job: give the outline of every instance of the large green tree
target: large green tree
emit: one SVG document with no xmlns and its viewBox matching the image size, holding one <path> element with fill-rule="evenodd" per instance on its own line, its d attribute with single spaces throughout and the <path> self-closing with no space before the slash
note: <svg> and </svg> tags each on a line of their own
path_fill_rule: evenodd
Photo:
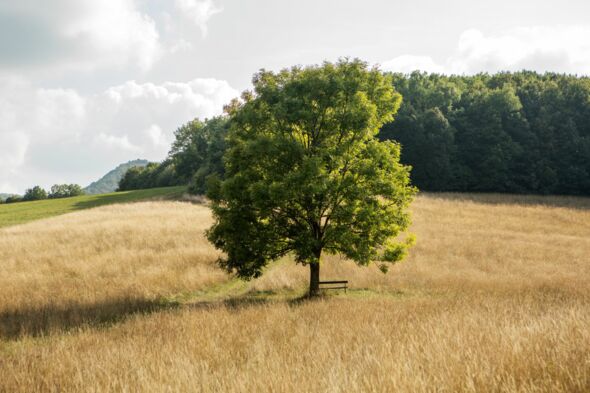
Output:
<svg viewBox="0 0 590 393">
<path fill-rule="evenodd" d="M 230 119 L 230 129 L 227 140 L 228 146 L 225 156 L 225 180 L 210 181 L 209 192 L 216 221 L 208 233 L 209 240 L 226 254 L 219 261 L 225 269 L 247 279 L 260 276 L 268 263 L 291 252 L 297 262 L 310 266 L 310 295 L 318 294 L 322 253 L 341 254 L 363 266 L 376 261 L 385 272 L 389 263 L 403 258 L 412 240 L 411 235 L 400 241 L 397 237 L 406 230 L 410 221 L 407 209 L 416 191 L 410 184 L 409 167 L 400 164 L 400 146 L 393 142 L 379 142 L 375 137 L 383 123 L 391 121 L 401 102 L 401 96 L 393 89 L 390 77 L 358 60 L 342 60 L 338 62 L 303 68 L 296 67 L 276 73 L 262 70 L 253 78 L 254 92 L 244 92 L 241 101 L 234 101 L 227 109 Z"/>
</svg>

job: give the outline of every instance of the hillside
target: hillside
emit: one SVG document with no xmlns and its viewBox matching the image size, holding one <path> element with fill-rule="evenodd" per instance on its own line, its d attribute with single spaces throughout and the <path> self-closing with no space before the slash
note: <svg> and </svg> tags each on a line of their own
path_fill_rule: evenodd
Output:
<svg viewBox="0 0 590 393">
<path fill-rule="evenodd" d="M 272 265 L 261 278 L 248 282 L 237 281 L 216 268 L 217 253 L 203 235 L 213 220 L 207 206 L 167 201 L 106 206 L 0 230 L 0 391 L 20 392 L 39 391 L 225 391 L 338 392 L 349 391 L 424 392 L 433 390 L 455 392 L 590 392 L 590 263 L 590 199 L 493 195 L 421 194 L 413 205 L 413 227 L 419 241 L 408 259 L 384 274 L 374 267 L 362 268 L 332 255 L 323 259 L 322 279 L 349 279 L 351 288 L 347 294 L 335 291 L 316 301 L 300 301 L 307 288 L 308 270 L 286 258 Z"/>
<path fill-rule="evenodd" d="M 0 205 L 0 228 L 2 227 L 24 223 L 40 219 L 59 215 L 79 210 L 91 208 L 110 204 L 132 202 L 149 199 L 173 199 L 177 198 L 183 194 L 186 188 L 182 186 L 178 187 L 171 187 L 147 189 L 96 195 L 84 195 L 76 197 L 44 200 Z"/>
<path fill-rule="evenodd" d="M 121 164 L 98 180 L 92 183 L 85 188 L 84 187 L 84 192 L 91 195 L 96 194 L 104 194 L 113 192 L 117 190 L 119 182 L 129 168 L 136 166 L 146 166 L 149 162 L 146 160 L 138 159 Z"/>
</svg>

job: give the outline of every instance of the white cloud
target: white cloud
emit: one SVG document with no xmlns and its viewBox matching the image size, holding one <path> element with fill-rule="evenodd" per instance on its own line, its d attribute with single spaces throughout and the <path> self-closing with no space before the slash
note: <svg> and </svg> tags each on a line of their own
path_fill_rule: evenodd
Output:
<svg viewBox="0 0 590 393">
<path fill-rule="evenodd" d="M 63 137 L 67 138 L 81 132 L 81 128 L 85 119 L 85 112 L 86 100 L 78 94 L 75 90 L 69 89 L 37 89 L 31 110 L 36 114 L 30 119 L 34 121 L 30 128 L 39 138 L 43 135 L 54 140 Z"/>
<path fill-rule="evenodd" d="M 583 74 L 590 74 L 590 25 L 585 26 L 527 27 L 516 28 L 487 35 L 476 29 L 470 29 L 463 32 L 460 37 L 455 51 L 441 63 L 436 62 L 428 56 L 419 56 L 403 55 L 382 63 L 383 69 L 393 71 L 408 72 L 415 69 L 433 72 L 464 74 L 471 74 L 482 72 L 515 71 L 524 69 L 533 70 L 541 72 L 548 71 Z"/>
<path fill-rule="evenodd" d="M 154 20 L 148 15 L 140 11 L 134 0 L 52 0 L 50 6 L 45 0 L 20 0 L 0 3 L 0 18 L 11 22 L 0 24 L 0 46 L 8 49 L 0 53 L 0 63 L 10 64 L 16 66 L 62 67 L 66 69 L 92 69 L 104 67 L 119 67 L 133 65 L 144 71 L 150 68 L 160 55 L 159 35 Z"/>
<path fill-rule="evenodd" d="M 101 132 L 120 137 L 127 136 L 131 145 L 140 146 L 145 157 L 149 159 L 161 159 L 166 152 L 173 138 L 172 134 L 175 129 L 183 123 L 197 117 L 210 117 L 220 113 L 224 105 L 238 95 L 237 91 L 230 87 L 227 82 L 214 79 L 196 79 L 188 82 L 166 82 L 162 84 L 146 83 L 142 84 L 132 81 L 108 89 L 103 93 L 91 98 L 89 108 L 89 119 L 101 119 L 93 128 Z"/>
<path fill-rule="evenodd" d="M 409 73 L 415 70 L 419 70 L 437 73 L 443 72 L 443 67 L 437 64 L 431 57 L 427 56 L 402 55 L 390 60 L 386 61 L 381 64 L 381 69 L 405 73 Z"/>
<path fill-rule="evenodd" d="M 169 137 L 161 128 L 161 127 L 155 124 L 153 124 L 143 132 L 151 142 L 154 150 L 160 150 L 165 153 L 168 149 L 172 141 Z"/>
<path fill-rule="evenodd" d="M 85 116 L 85 99 L 72 89 L 37 89 L 25 80 L 17 78 L 0 78 L 0 135 L 12 132 L 25 132 L 29 136 L 34 135 L 37 142 L 42 143 L 49 141 L 58 141 L 64 138 L 70 138 L 77 133 Z"/>
<path fill-rule="evenodd" d="M 131 144 L 127 135 L 122 136 L 118 136 L 110 135 L 100 132 L 93 140 L 93 144 L 101 149 L 110 150 L 119 150 L 128 151 L 134 153 L 142 153 L 142 149 L 138 146 Z"/>
<path fill-rule="evenodd" d="M 159 56 L 159 36 L 153 19 L 149 16 L 138 11 L 133 0 L 118 0 L 102 1 L 88 0 L 86 12 L 62 28 L 63 36 L 76 40 L 87 41 L 95 51 L 102 54 L 101 59 L 116 65 L 135 64 L 143 70 L 149 69 Z M 96 57 L 93 57 L 92 61 L 96 61 Z"/>
<path fill-rule="evenodd" d="M 188 18 L 199 27 L 203 36 L 207 36 L 207 24 L 213 15 L 219 13 L 223 10 L 215 6 L 212 0 L 176 0 L 175 3 L 176 8 L 186 17 Z"/>
<path fill-rule="evenodd" d="M 109 88 L 99 94 L 85 96 L 74 90 L 56 89 L 39 89 L 22 80 L 5 78 L 0 80 L 0 182 L 4 188 L 0 192 L 21 191 L 37 183 L 47 187 L 56 182 L 76 182 L 85 185 L 121 162 L 137 158 L 160 160 L 164 158 L 174 138 L 173 134 L 176 128 L 194 118 L 211 117 L 221 113 L 224 105 L 239 94 L 227 82 L 214 79 L 197 79 L 186 82 L 166 82 L 161 84 L 129 82 Z"/>
<path fill-rule="evenodd" d="M 189 51 L 192 49 L 193 45 L 188 41 L 184 39 L 179 39 L 179 40 L 172 44 L 171 45 L 169 51 L 173 54 L 180 52 L 184 52 Z"/>
<path fill-rule="evenodd" d="M 9 131 L 0 133 L 0 167 L 4 171 L 11 172 L 23 164 L 26 152 L 29 142 L 27 135 L 14 131 Z"/>
</svg>

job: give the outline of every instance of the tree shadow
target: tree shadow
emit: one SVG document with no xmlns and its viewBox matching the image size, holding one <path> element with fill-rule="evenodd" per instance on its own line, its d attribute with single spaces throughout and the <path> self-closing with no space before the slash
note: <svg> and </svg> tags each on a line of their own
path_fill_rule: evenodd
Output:
<svg viewBox="0 0 590 393">
<path fill-rule="evenodd" d="M 463 202 L 471 202 L 480 204 L 497 205 L 543 206 L 575 209 L 580 210 L 590 210 L 590 197 L 582 196 L 567 196 L 512 194 L 488 193 L 446 193 L 424 192 L 423 195 L 429 198 Z"/>
<path fill-rule="evenodd" d="M 72 302 L 67 304 L 48 304 L 37 307 L 0 311 L 0 340 L 17 340 L 23 337 L 40 337 L 67 332 L 83 327 L 99 328 L 112 326 L 134 315 L 148 315 L 156 312 L 184 307 L 203 310 L 223 308 L 235 312 L 247 308 L 271 304 L 286 303 L 290 305 L 296 305 L 301 303 L 306 299 L 279 296 L 273 291 L 251 291 L 243 295 L 219 299 L 199 300 L 185 304 L 175 301 L 170 301 L 163 299 L 124 298 L 89 304 Z"/>
<path fill-rule="evenodd" d="M 183 200 L 184 190 L 175 192 L 163 193 L 157 189 L 148 189 L 144 190 L 124 191 L 109 194 L 95 195 L 90 198 L 86 198 L 75 203 L 73 209 L 78 210 L 87 209 L 111 204 L 159 200 Z M 198 200 L 195 198 L 191 198 L 187 197 L 187 201 Z"/>
<path fill-rule="evenodd" d="M 126 198 L 116 194 L 106 194 L 97 196 L 91 199 L 83 200 L 79 201 L 74 204 L 74 209 L 77 210 L 87 209 L 101 206 L 119 203 L 125 203 L 133 200 L 130 198 Z"/>
<path fill-rule="evenodd" d="M 103 326 L 110 326 L 135 314 L 148 314 L 166 309 L 177 308 L 180 304 L 159 299 L 152 300 L 123 298 L 125 299 L 115 299 L 103 302 L 90 304 L 72 303 L 63 305 L 49 304 L 34 308 L 0 311 L 0 339 L 15 340 L 25 336 L 39 337 L 58 332 L 62 332 L 86 326 L 96 327 Z"/>
<path fill-rule="evenodd" d="M 289 306 L 298 306 L 312 302 L 322 300 L 330 297 L 323 294 L 310 298 L 307 293 L 303 294 L 299 291 L 292 291 L 287 294 L 283 291 L 263 290 L 252 290 L 244 294 L 237 296 L 218 299 L 196 301 L 186 305 L 192 309 L 214 309 L 223 308 L 232 311 L 238 311 L 247 308 L 273 304 L 285 304 Z"/>
<path fill-rule="evenodd" d="M 210 310 L 223 308 L 232 311 L 238 311 L 243 309 L 274 303 L 276 303 L 276 299 L 275 301 L 269 299 L 259 298 L 239 297 L 231 298 L 220 300 L 215 300 L 197 301 L 186 305 L 189 309 Z"/>
<path fill-rule="evenodd" d="M 134 315 L 147 315 L 164 310 L 179 309 L 183 307 L 199 310 L 210 310 L 222 308 L 234 313 L 248 308 L 274 304 L 285 304 L 292 308 L 334 297 L 326 294 L 310 298 L 307 293 L 303 294 L 299 291 L 286 292 L 267 290 L 265 291 L 250 291 L 242 295 L 218 299 L 200 300 L 185 304 L 163 299 L 152 299 L 130 298 L 114 299 L 98 303 L 86 304 L 73 302 L 66 304 L 51 304 L 25 309 L 0 311 L 0 340 L 17 340 L 23 337 L 40 337 L 62 333 L 84 327 L 96 328 L 113 326 Z"/>
</svg>

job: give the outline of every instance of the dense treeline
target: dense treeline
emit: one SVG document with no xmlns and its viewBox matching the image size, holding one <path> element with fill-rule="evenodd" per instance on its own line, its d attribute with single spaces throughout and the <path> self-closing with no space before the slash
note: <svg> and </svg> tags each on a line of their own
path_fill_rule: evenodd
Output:
<svg viewBox="0 0 590 393">
<path fill-rule="evenodd" d="M 410 75 L 394 74 L 394 85 L 403 97 L 403 103 L 394 122 L 383 127 L 380 134 L 381 139 L 393 139 L 402 143 L 402 161 L 413 166 L 412 181 L 422 190 L 439 191 L 476 191 L 553 194 L 579 194 L 590 195 L 590 78 L 551 74 L 541 75 L 533 72 L 503 73 L 494 75 L 458 76 L 430 75 L 416 72 Z"/>
<path fill-rule="evenodd" d="M 490 192 L 590 195 L 590 78 L 555 74 L 540 74 L 525 71 L 516 73 L 484 74 L 472 76 L 447 76 L 415 72 L 410 75 L 393 74 L 394 88 L 403 95 L 403 102 L 394 122 L 384 125 L 379 135 L 382 140 L 391 139 L 401 142 L 403 163 L 412 165 L 412 181 L 420 189 L 430 191 Z M 206 121 L 194 120 L 180 127 L 175 134 L 176 139 L 165 162 L 129 170 L 119 185 L 121 190 L 188 184 L 191 193 L 204 193 L 208 176 L 223 176 L 224 171 L 222 157 L 225 150 L 225 139 L 229 125 L 227 117 L 217 117 Z"/>
<path fill-rule="evenodd" d="M 118 191 L 120 191 L 173 186 L 181 184 L 177 176 L 174 166 L 168 159 L 163 162 L 159 163 L 150 162 L 145 166 L 133 166 L 126 171 L 119 183 Z"/>
<path fill-rule="evenodd" d="M 175 140 L 172 146 L 167 159 L 161 163 L 151 163 L 144 167 L 133 167 L 126 172 L 119 184 L 119 191 L 127 190 L 188 184 L 190 193 L 201 194 L 205 192 L 207 180 L 210 176 L 223 176 L 224 170 L 222 158 L 225 150 L 225 138 L 228 128 L 228 122 L 226 117 L 216 117 L 205 121 L 193 120 L 182 126 L 175 131 Z"/>
</svg>

